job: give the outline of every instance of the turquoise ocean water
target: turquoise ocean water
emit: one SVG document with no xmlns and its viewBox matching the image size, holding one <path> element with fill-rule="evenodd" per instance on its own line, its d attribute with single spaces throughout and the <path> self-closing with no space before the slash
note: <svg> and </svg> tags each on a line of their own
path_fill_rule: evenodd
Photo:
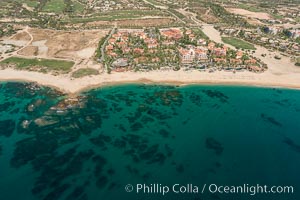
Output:
<svg viewBox="0 0 300 200">
<path fill-rule="evenodd" d="M 54 90 L 28 83 L 0 83 L 0 200 L 58 200 L 62 199 L 101 200 L 186 199 L 197 200 L 232 199 L 253 199 L 296 200 L 300 199 L 300 91 L 281 89 L 228 86 L 189 86 L 183 87 L 156 85 L 134 85 L 112 86 L 85 92 L 77 98 L 70 98 Z M 207 190 L 210 183 L 221 186 L 244 185 L 293 186 L 294 194 L 228 194 L 212 193 Z M 159 194 L 144 194 L 136 192 L 136 184 L 159 184 L 171 187 L 175 184 L 198 186 L 200 191 L 193 193 L 175 194 L 171 192 L 165 195 Z M 126 192 L 124 187 L 130 183 L 135 191 Z M 205 191 L 201 191 L 204 184 L 208 184 Z"/>
</svg>

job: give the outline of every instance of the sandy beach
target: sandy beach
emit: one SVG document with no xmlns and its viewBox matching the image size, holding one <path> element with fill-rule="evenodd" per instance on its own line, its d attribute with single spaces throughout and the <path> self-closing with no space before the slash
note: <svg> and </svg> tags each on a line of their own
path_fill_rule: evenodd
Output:
<svg viewBox="0 0 300 200">
<path fill-rule="evenodd" d="M 107 74 L 102 74 L 95 76 L 82 78 L 73 80 L 67 76 L 56 76 L 34 72 L 22 71 L 11 69 L 0 70 L 0 81 L 25 81 L 36 82 L 42 85 L 53 87 L 67 93 L 78 93 L 84 90 L 110 85 L 129 83 L 146 83 L 169 84 L 183 85 L 190 84 L 216 84 L 221 85 L 225 84 L 234 85 L 247 85 L 269 87 L 279 87 L 300 89 L 300 73 L 288 72 L 281 74 L 268 71 L 261 74 L 257 74 L 250 72 L 238 72 L 234 74 L 231 72 L 217 71 L 213 73 L 196 71 L 163 71 L 139 72 L 127 72 Z"/>
<path fill-rule="evenodd" d="M 172 71 L 174 70 L 166 71 L 134 72 L 115 72 L 108 74 L 104 72 L 99 75 L 86 77 L 77 79 L 73 79 L 70 74 L 53 76 L 55 75 L 26 71 L 20 71 L 10 68 L 0 70 L 0 81 L 23 81 L 36 82 L 42 85 L 50 86 L 67 93 L 75 94 L 84 90 L 91 88 L 101 87 L 106 85 L 130 83 L 146 83 L 169 84 L 183 85 L 188 84 L 217 84 L 221 85 L 225 84 L 238 85 L 251 85 L 267 87 L 274 87 L 295 88 L 300 89 L 300 67 L 296 67 L 291 61 L 290 58 L 282 55 L 278 52 L 272 52 L 261 46 L 256 46 L 257 50 L 255 51 L 254 56 L 261 59 L 268 66 L 268 70 L 260 74 L 247 71 L 234 73 L 233 72 L 217 71 L 212 73 L 196 71 Z M 103 31 L 90 31 L 89 34 L 94 37 L 92 41 L 87 40 L 79 46 L 73 47 L 71 42 L 63 49 L 69 49 L 61 56 L 72 55 L 77 64 L 72 71 L 82 68 L 88 67 L 97 69 L 101 66 L 91 62 L 92 57 L 95 50 L 96 40 L 103 36 Z M 45 38 L 45 30 L 41 32 L 36 29 L 30 29 L 27 27 L 13 37 L 19 36 L 28 40 L 23 43 L 28 43 L 13 54 L 3 56 L 10 56 L 15 55 L 24 48 L 26 48 L 34 39 L 39 42 L 37 45 L 39 49 L 45 46 L 45 41 L 38 38 Z M 216 42 L 223 43 L 219 32 L 211 25 L 205 24 L 203 27 L 203 32 Z M 52 46 L 48 44 L 49 51 L 54 52 L 58 52 L 57 47 L 55 42 L 48 38 L 48 43 L 54 42 Z M 51 58 L 58 53 L 52 53 L 49 58 L 49 52 L 42 55 L 47 54 L 46 58 L 53 59 Z M 57 37 L 61 37 L 61 34 L 66 34 L 73 35 L 68 33 L 63 32 L 61 33 L 56 33 Z M 280 55 L 280 60 L 274 59 L 275 55 Z M 77 41 L 79 37 L 74 36 L 72 41 Z M 261 54 L 266 54 L 265 58 Z M 93 33 L 97 33 L 96 37 Z M 235 48 L 228 45 L 231 48 Z"/>
</svg>

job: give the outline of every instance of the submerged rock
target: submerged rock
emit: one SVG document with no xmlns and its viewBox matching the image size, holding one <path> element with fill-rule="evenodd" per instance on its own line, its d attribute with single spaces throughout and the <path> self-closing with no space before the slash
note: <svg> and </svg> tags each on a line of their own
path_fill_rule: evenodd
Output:
<svg viewBox="0 0 300 200">
<path fill-rule="evenodd" d="M 17 168 L 22 166 L 35 159 L 39 156 L 46 154 L 51 154 L 55 151 L 58 146 L 57 139 L 55 135 L 51 134 L 45 134 L 41 133 L 34 137 L 30 137 L 22 140 L 16 143 L 16 148 L 14 152 L 13 156 L 11 160 L 11 164 L 12 166 Z"/>
<path fill-rule="evenodd" d="M 97 178 L 96 185 L 99 189 L 103 189 L 108 183 L 108 178 L 105 176 L 99 176 L 101 177 Z"/>
<path fill-rule="evenodd" d="M 111 143 L 112 140 L 110 136 L 106 136 L 106 135 L 101 134 L 97 137 L 91 138 L 89 139 L 91 143 L 97 146 L 103 148 L 107 146 L 105 145 Z"/>
<path fill-rule="evenodd" d="M 181 164 L 176 166 L 176 171 L 179 173 L 183 173 L 184 171 L 184 166 Z"/>
<path fill-rule="evenodd" d="M 170 133 L 169 135 L 169 132 L 164 129 L 161 129 L 159 132 L 159 134 L 165 138 L 169 137 Z"/>
<path fill-rule="evenodd" d="M 289 138 L 286 137 L 283 142 L 288 145 L 289 145 L 291 149 L 299 153 L 300 153 L 300 145 L 296 144 L 294 141 Z"/>
<path fill-rule="evenodd" d="M 86 187 L 82 186 L 77 186 L 66 198 L 65 200 L 69 200 L 82 199 L 83 196 L 86 196 L 84 188 Z"/>
<path fill-rule="evenodd" d="M 12 120 L 4 120 L 0 121 L 0 136 L 3 135 L 1 136 L 9 137 L 13 134 L 15 127 L 15 122 Z"/>
<path fill-rule="evenodd" d="M 223 103 L 227 103 L 229 98 L 228 96 L 227 96 L 223 93 L 219 91 L 215 90 L 203 90 L 203 94 L 204 92 L 208 97 L 213 98 L 219 99 L 219 101 Z"/>
<path fill-rule="evenodd" d="M 7 102 L 0 104 L 0 112 L 2 112 L 10 110 L 12 106 L 13 107 L 15 104 L 15 102 L 13 101 L 9 101 L 11 102 Z"/>
<path fill-rule="evenodd" d="M 273 118 L 268 116 L 264 114 L 261 114 L 261 118 L 267 122 L 268 122 L 276 126 L 282 126 L 282 124 Z"/>
<path fill-rule="evenodd" d="M 222 144 L 213 138 L 209 137 L 208 139 L 207 137 L 205 144 L 206 144 L 206 148 L 211 149 L 215 151 L 216 155 L 221 155 L 224 149 L 222 146 Z"/>
<path fill-rule="evenodd" d="M 196 105 L 200 107 L 202 105 L 202 101 L 201 96 L 194 93 L 192 93 L 189 97 L 190 101 Z"/>
<path fill-rule="evenodd" d="M 70 186 L 69 184 L 64 184 L 61 186 L 59 186 L 54 189 L 54 190 L 47 194 L 43 200 L 55 200 L 59 199 Z"/>
</svg>

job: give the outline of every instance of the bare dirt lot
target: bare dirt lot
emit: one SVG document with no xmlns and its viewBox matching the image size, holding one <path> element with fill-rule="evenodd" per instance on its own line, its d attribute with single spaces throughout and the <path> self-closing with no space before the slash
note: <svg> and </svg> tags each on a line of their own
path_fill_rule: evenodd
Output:
<svg viewBox="0 0 300 200">
<path fill-rule="evenodd" d="M 33 38 L 33 44 L 39 48 L 38 54 L 45 55 L 45 54 L 50 57 L 59 58 L 72 59 L 76 58 L 77 52 L 81 52 L 85 49 L 89 49 L 89 52 L 96 50 L 99 40 L 106 35 L 107 31 L 97 31 L 99 30 L 91 31 L 58 31 L 48 30 L 34 29 L 30 29 L 30 33 L 32 34 Z M 81 54 L 81 58 L 87 58 L 86 54 Z M 88 55 L 90 56 L 90 52 Z"/>
<path fill-rule="evenodd" d="M 27 56 L 36 56 L 38 52 L 38 47 L 34 46 L 28 46 L 26 47 L 17 53 L 20 55 Z"/>
<path fill-rule="evenodd" d="M 268 13 L 260 12 L 252 12 L 244 9 L 236 8 L 227 8 L 227 12 L 228 11 L 235 14 L 241 15 L 247 17 L 261 19 L 271 19 L 271 17 Z"/>
<path fill-rule="evenodd" d="M 19 33 L 18 33 L 11 38 L 13 40 L 17 40 L 30 41 L 31 39 L 31 37 L 25 32 L 21 32 Z"/>
<path fill-rule="evenodd" d="M 104 36 L 108 34 L 109 30 L 102 29 L 100 30 L 92 29 L 94 30 L 74 31 L 60 31 L 54 30 L 23 27 L 18 33 L 10 37 L 6 37 L 0 38 L 0 52 L 2 55 L 0 59 L 3 60 L 13 56 L 19 56 L 29 58 L 37 58 L 57 60 L 73 61 L 75 64 L 72 70 L 86 67 L 88 65 L 93 68 L 101 70 L 102 66 L 95 62 L 94 56 L 99 42 Z M 15 51 L 5 53 L 12 48 Z"/>
</svg>

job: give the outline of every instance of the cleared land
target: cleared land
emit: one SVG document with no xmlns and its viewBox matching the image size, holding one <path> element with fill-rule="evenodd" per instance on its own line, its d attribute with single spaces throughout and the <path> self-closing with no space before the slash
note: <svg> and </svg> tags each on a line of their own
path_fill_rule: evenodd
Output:
<svg viewBox="0 0 300 200">
<path fill-rule="evenodd" d="M 247 42 L 236 38 L 230 37 L 222 37 L 222 41 L 227 44 L 229 44 L 237 48 L 244 49 L 256 50 L 256 49 L 253 44 Z"/>
<path fill-rule="evenodd" d="M 271 17 L 268 13 L 262 12 L 253 12 L 248 10 L 237 8 L 227 8 L 227 12 L 228 11 L 235 14 L 241 15 L 247 17 L 261 19 L 271 19 Z"/>
<path fill-rule="evenodd" d="M 97 48 L 97 44 L 100 39 L 105 36 L 107 31 L 86 31 L 82 32 L 78 31 L 58 31 L 50 30 L 34 29 L 30 29 L 30 33 L 32 34 L 33 38 L 33 44 L 38 46 L 38 56 L 42 56 L 47 55 L 48 57 L 57 58 L 72 59 L 70 60 L 85 59 L 90 56 L 89 52 L 93 51 Z M 89 50 L 87 54 L 85 50 Z"/>
<path fill-rule="evenodd" d="M 16 57 L 12 57 L 10 58 L 3 60 L 5 61 L 0 62 L 0 64 L 4 64 L 11 65 L 15 68 L 19 70 L 23 70 L 36 71 L 44 73 L 51 72 L 57 72 L 66 73 L 70 72 L 74 64 L 74 62 L 70 61 L 57 60 L 43 59 L 36 59 L 38 58 L 31 59 Z"/>
<path fill-rule="evenodd" d="M 73 71 L 72 77 L 75 78 L 79 78 L 87 76 L 96 75 L 100 74 L 99 73 L 99 71 L 95 69 L 91 68 L 83 68 L 78 70 L 74 72 Z"/>
</svg>

